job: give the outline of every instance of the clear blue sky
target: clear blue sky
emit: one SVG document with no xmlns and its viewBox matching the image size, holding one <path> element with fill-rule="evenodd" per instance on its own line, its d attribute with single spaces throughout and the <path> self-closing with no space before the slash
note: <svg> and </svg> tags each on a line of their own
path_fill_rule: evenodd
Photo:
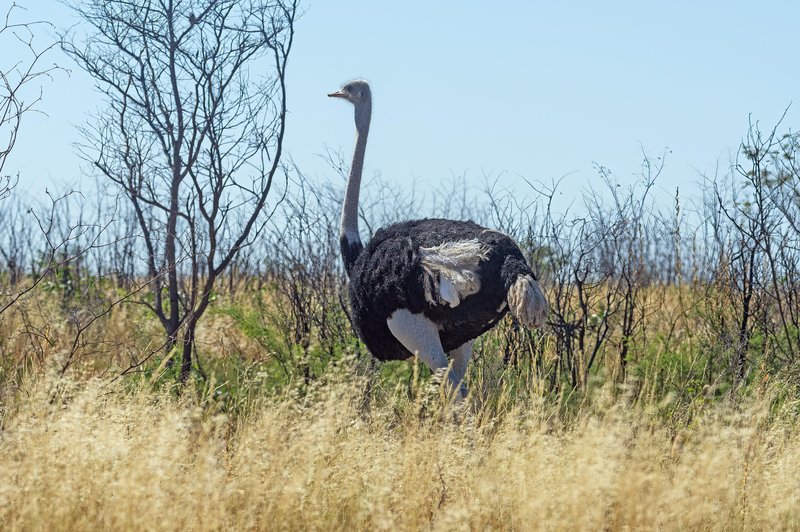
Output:
<svg viewBox="0 0 800 532">
<path fill-rule="evenodd" d="M 800 121 L 800 44 L 797 39 L 800 1 L 753 2 L 724 1 L 619 2 L 397 2 L 312 0 L 297 26 L 296 43 L 290 66 L 288 151 L 307 173 L 323 178 L 327 173 L 318 155 L 327 146 L 351 151 L 354 134 L 351 107 L 324 96 L 351 78 L 362 77 L 371 82 L 375 101 L 366 172 L 379 170 L 386 179 L 428 187 L 463 172 L 478 187 L 485 173 L 505 172 L 501 184 L 518 187 L 521 178 L 548 181 L 570 173 L 564 184 L 565 196 L 575 195 L 589 183 L 599 183 L 591 163 L 595 161 L 609 168 L 625 183 L 640 169 L 641 145 L 654 156 L 668 146 L 672 151 L 660 188 L 690 194 L 700 171 L 712 171 L 719 160 L 724 166 L 746 131 L 749 112 L 767 126 L 775 122 L 789 103 L 796 100 L 784 123 L 787 129 Z M 70 78 L 60 77 L 45 87 L 44 116 L 29 116 L 7 170 L 20 170 L 23 188 L 35 194 L 48 184 L 80 182 L 81 168 L 71 144 L 79 139 L 75 126 L 102 103 L 88 78 L 57 53 L 54 58 L 74 69 Z M 22 0 L 32 16 L 46 18 L 60 27 L 73 23 L 67 10 L 56 0 Z"/>
</svg>

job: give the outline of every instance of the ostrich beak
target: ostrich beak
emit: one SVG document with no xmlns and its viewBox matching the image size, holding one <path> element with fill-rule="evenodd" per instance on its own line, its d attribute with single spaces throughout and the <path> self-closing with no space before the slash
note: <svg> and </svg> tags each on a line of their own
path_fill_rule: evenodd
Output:
<svg viewBox="0 0 800 532">
<path fill-rule="evenodd" d="M 331 97 L 346 98 L 346 97 L 345 93 L 340 90 L 332 93 L 329 93 L 328 96 Z"/>
</svg>

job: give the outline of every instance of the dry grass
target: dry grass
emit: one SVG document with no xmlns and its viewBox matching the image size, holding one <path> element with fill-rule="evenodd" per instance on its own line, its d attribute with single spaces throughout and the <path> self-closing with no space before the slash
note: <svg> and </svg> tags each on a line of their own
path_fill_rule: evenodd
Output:
<svg viewBox="0 0 800 532">
<path fill-rule="evenodd" d="M 209 401 L 186 392 L 178 398 L 168 391 L 154 391 L 143 385 L 133 391 L 97 380 L 82 384 L 45 375 L 27 379 L 18 391 L 3 399 L 0 435 L 0 527 L 4 530 L 158 529 L 162 530 L 267 529 L 424 529 L 447 530 L 488 529 L 783 529 L 800 527 L 800 441 L 794 401 L 770 402 L 771 392 L 745 406 L 716 404 L 676 434 L 651 408 L 633 406 L 603 390 L 566 420 L 549 401 L 538 400 L 500 414 L 473 409 L 437 416 L 435 397 L 423 393 L 413 402 L 398 395 L 366 408 L 362 402 L 364 383 L 335 379 L 301 398 L 288 392 L 281 398 L 261 399 L 235 422 L 215 413 Z"/>
<path fill-rule="evenodd" d="M 624 389 L 613 384 L 613 360 L 604 361 L 604 374 L 570 399 L 549 395 L 538 374 L 506 369 L 488 341 L 470 376 L 473 396 L 464 409 L 443 412 L 435 394 L 417 381 L 408 389 L 402 371 L 379 383 L 375 370 L 359 378 L 346 356 L 313 381 L 310 389 L 270 385 L 262 380 L 271 355 L 224 313 L 209 313 L 199 341 L 206 361 L 230 362 L 240 373 L 210 373 L 209 382 L 193 381 L 179 395 L 167 375 L 154 386 L 156 359 L 149 372 L 110 382 L 131 359 L 158 347 L 158 325 L 142 316 L 140 306 L 121 306 L 89 332 L 65 378 L 59 376 L 75 327 L 49 294 L 36 294 L 0 320 L 0 530 L 146 529 L 151 530 L 280 529 L 518 529 L 800 529 L 800 403 L 796 387 L 776 374 L 753 377 L 744 393 L 720 392 L 710 385 L 680 396 L 686 377 L 676 368 L 702 366 L 703 345 L 713 345 L 715 330 L 705 330 L 675 294 L 666 294 L 659 314 L 650 317 L 655 332 L 674 338 L 672 347 L 655 343 L 640 346 L 635 355 L 648 363 Z M 555 359 L 554 347 L 547 343 L 544 359 Z"/>
</svg>

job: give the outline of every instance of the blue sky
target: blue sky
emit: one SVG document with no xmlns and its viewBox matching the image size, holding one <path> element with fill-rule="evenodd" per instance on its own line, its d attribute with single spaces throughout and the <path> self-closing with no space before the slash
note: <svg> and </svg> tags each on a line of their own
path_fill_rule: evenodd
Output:
<svg viewBox="0 0 800 532">
<path fill-rule="evenodd" d="M 718 162 L 724 167 L 747 129 L 748 114 L 771 126 L 800 92 L 800 45 L 796 37 L 800 2 L 633 2 L 394 2 L 313 0 L 299 23 L 289 76 L 288 152 L 305 172 L 323 179 L 329 174 L 319 156 L 326 146 L 351 151 L 354 132 L 351 109 L 344 102 L 327 99 L 324 95 L 354 77 L 371 81 L 374 97 L 373 122 L 367 154 L 367 172 L 380 171 L 385 179 L 428 189 L 456 174 L 466 173 L 469 183 L 481 187 L 484 174 L 501 175 L 501 185 L 525 191 L 522 179 L 549 181 L 565 175 L 563 202 L 599 181 L 592 162 L 609 167 L 622 182 L 630 182 L 640 167 L 642 146 L 652 156 L 671 150 L 659 188 L 673 193 L 676 185 L 690 197 L 701 172 L 712 172 Z M 82 175 L 72 144 L 80 139 L 75 127 L 102 104 L 88 78 L 57 53 L 54 58 L 74 71 L 46 86 L 41 115 L 28 117 L 8 169 L 21 173 L 21 189 L 36 195 L 45 186 L 73 183 L 94 187 Z M 33 17 L 47 18 L 60 28 L 73 23 L 69 13 L 57 0 L 22 0 Z M 783 122 L 787 129 L 800 121 L 797 100 Z"/>
</svg>

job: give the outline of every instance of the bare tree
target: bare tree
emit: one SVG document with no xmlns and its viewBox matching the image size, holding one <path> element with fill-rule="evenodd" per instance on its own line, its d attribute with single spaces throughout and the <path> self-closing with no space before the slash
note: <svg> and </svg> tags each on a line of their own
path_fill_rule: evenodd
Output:
<svg viewBox="0 0 800 532">
<path fill-rule="evenodd" d="M 65 297 L 73 295 L 74 283 L 81 268 L 81 263 L 89 252 L 103 245 L 101 241 L 112 222 L 88 223 L 82 215 L 83 197 L 73 190 L 57 195 L 45 190 L 46 200 L 35 205 L 23 207 L 19 202 L 13 202 L 0 210 L 0 230 L 10 233 L 0 241 L 0 256 L 6 260 L 4 265 L 13 281 L 7 286 L 0 284 L 0 316 L 20 300 L 33 292 L 35 288 L 48 279 L 59 285 Z M 19 265 L 23 258 L 30 262 L 29 272 Z M 77 202 L 78 216 L 72 216 L 73 202 Z M 21 215 L 24 208 L 27 220 Z"/>
<path fill-rule="evenodd" d="M 28 209 L 19 202 L 12 199 L 0 204 L 0 259 L 2 259 L 2 265 L 1 269 L 6 271 L 8 286 L 15 287 L 23 280 L 26 272 L 30 269 L 30 265 L 33 258 L 33 227 L 29 222 Z"/>
<path fill-rule="evenodd" d="M 16 183 L 17 178 L 4 172 L 5 162 L 15 145 L 24 114 L 35 109 L 42 96 L 42 87 L 37 82 L 42 78 L 50 77 L 59 67 L 55 65 L 43 66 L 42 61 L 45 56 L 57 43 L 39 44 L 36 39 L 36 29 L 41 26 L 51 26 L 45 21 L 17 21 L 15 16 L 25 8 L 13 2 L 6 12 L 0 28 L 0 46 L 4 51 L 4 57 L 0 63 L 0 199 L 6 198 Z M 23 53 L 18 57 L 6 51 L 18 49 Z"/>
<path fill-rule="evenodd" d="M 276 178 L 287 175 L 281 161 L 286 119 L 286 68 L 293 41 L 297 0 L 84 0 L 71 4 L 90 29 L 85 35 L 67 35 L 62 47 L 92 76 L 106 96 L 109 110 L 84 129 L 83 155 L 128 198 L 135 212 L 153 297 L 139 300 L 157 316 L 165 331 L 170 350 L 182 342 L 181 380 L 187 380 L 191 369 L 196 326 L 211 301 L 213 285 L 239 251 L 261 232 L 268 215 L 267 201 Z"/>
<path fill-rule="evenodd" d="M 720 276 L 730 287 L 729 294 L 738 313 L 737 343 L 731 361 L 731 369 L 737 383 L 746 377 L 751 355 L 759 353 L 763 359 L 776 359 L 783 363 L 794 363 L 800 338 L 800 287 L 797 276 L 800 253 L 798 218 L 797 159 L 798 134 L 779 135 L 778 130 L 784 117 L 775 126 L 765 132 L 760 129 L 758 122 L 750 122 L 747 135 L 743 140 L 731 169 L 730 182 L 726 187 L 714 183 L 714 203 L 720 215 L 714 226 L 721 247 L 725 252 L 721 261 Z"/>
</svg>

